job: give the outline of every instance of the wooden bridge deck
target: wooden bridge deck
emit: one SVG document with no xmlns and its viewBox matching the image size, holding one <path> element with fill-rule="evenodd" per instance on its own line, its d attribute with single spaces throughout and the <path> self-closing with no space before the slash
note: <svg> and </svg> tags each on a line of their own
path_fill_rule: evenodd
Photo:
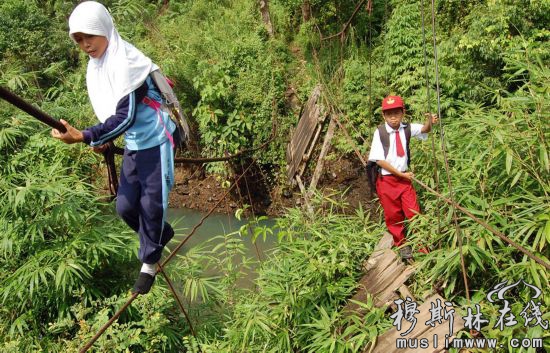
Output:
<svg viewBox="0 0 550 353">
<path fill-rule="evenodd" d="M 406 266 L 391 248 L 393 240 L 390 234 L 386 233 L 376 247 L 369 259 L 363 265 L 365 275 L 360 279 L 357 293 L 353 296 L 344 309 L 344 312 L 364 314 L 362 308 L 357 302 L 366 303 L 368 296 L 374 296 L 374 306 L 379 307 L 387 304 L 389 305 L 396 299 L 400 298 L 400 293 L 414 300 L 408 289 L 404 284 L 407 280 L 414 272 L 413 266 Z"/>
<path fill-rule="evenodd" d="M 445 345 L 445 341 L 452 342 L 457 332 L 464 328 L 464 322 L 461 316 L 455 313 L 453 323 L 453 336 L 449 338 L 445 337 L 450 333 L 449 321 L 443 319 L 441 323 L 435 322 L 434 327 L 425 323 L 431 319 L 431 312 L 432 306 L 440 305 L 445 306 L 443 298 L 436 294 L 427 299 L 423 304 L 418 307 L 419 312 L 415 317 L 417 321 L 413 330 L 405 336 L 400 335 L 409 329 L 410 325 L 408 321 L 403 320 L 403 325 L 400 332 L 395 327 L 378 337 L 377 341 L 373 350 L 369 347 L 362 352 L 382 353 L 397 352 L 402 353 L 425 352 L 435 353 L 438 352 L 446 352 Z M 405 347 L 398 348 L 398 339 L 406 339 Z M 419 348 L 423 346 L 427 348 Z M 422 341 L 425 344 L 421 345 Z"/>
<path fill-rule="evenodd" d="M 365 303 L 369 297 L 373 297 L 375 306 L 380 307 L 387 305 L 396 309 L 394 301 L 400 298 L 404 299 L 408 298 L 412 301 L 417 302 L 410 292 L 405 284 L 409 277 L 414 274 L 414 266 L 405 265 L 399 257 L 391 248 L 393 240 L 390 234 L 386 233 L 383 237 L 368 260 L 363 265 L 365 274 L 360 280 L 357 292 L 344 308 L 343 312 L 349 314 L 354 313 L 361 316 L 365 315 L 365 309 L 356 302 Z M 417 320 L 414 329 L 405 336 L 400 336 L 410 328 L 410 322 L 403 319 L 401 331 L 397 331 L 395 327 L 379 336 L 373 348 L 370 344 L 362 353 L 384 353 L 445 352 L 445 342 L 450 343 L 458 331 L 464 328 L 464 322 L 461 316 L 455 312 L 453 316 L 453 336 L 447 338 L 449 331 L 449 322 L 443 318 L 441 323 L 436 322 L 434 327 L 425 323 L 432 318 L 430 309 L 437 304 L 445 308 L 446 300 L 437 294 L 431 296 L 416 308 L 419 312 L 414 316 Z M 398 339 L 406 339 L 406 347 L 398 347 Z M 422 341 L 428 348 L 420 348 Z"/>
</svg>

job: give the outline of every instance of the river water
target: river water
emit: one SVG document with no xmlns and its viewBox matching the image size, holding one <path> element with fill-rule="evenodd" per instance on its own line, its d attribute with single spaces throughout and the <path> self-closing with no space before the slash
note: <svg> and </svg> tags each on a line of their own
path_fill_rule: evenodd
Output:
<svg viewBox="0 0 550 353">
<path fill-rule="evenodd" d="M 214 213 L 205 219 L 203 223 L 179 251 L 179 255 L 184 255 L 196 247 L 205 247 L 210 250 L 224 241 L 222 235 L 238 231 L 241 227 L 249 222 L 247 219 L 238 220 L 234 215 L 218 214 Z M 263 260 L 267 257 L 270 251 L 276 248 L 277 244 L 277 233 L 275 227 L 276 219 L 267 219 L 259 222 L 259 226 L 263 227 L 267 227 L 273 230 L 273 234 L 267 234 L 266 239 L 259 235 L 254 244 L 250 235 L 246 231 L 244 236 L 233 235 L 232 237 L 239 239 L 239 243 L 242 244 L 243 255 L 233 258 L 234 265 L 238 266 L 243 257 L 251 259 L 253 264 L 248 268 L 244 269 L 245 277 L 238 281 L 238 285 L 242 287 L 250 287 L 253 283 L 255 276 L 255 270 L 258 265 L 258 256 Z M 194 226 L 199 223 L 201 219 L 205 214 L 194 210 L 183 208 L 169 209 L 167 215 L 168 220 L 176 230 L 176 234 L 173 240 L 169 243 L 168 247 L 172 250 L 189 234 Z M 220 275 L 214 270 L 210 270 L 203 275 Z"/>
</svg>

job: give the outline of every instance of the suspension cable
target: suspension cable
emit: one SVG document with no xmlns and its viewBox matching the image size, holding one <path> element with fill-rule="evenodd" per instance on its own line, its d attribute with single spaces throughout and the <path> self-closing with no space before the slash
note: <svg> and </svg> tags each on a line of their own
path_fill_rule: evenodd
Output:
<svg viewBox="0 0 550 353">
<path fill-rule="evenodd" d="M 161 271 L 160 272 L 163 276 L 169 287 L 169 288 L 173 295 L 188 324 L 193 335 L 196 339 L 196 333 L 193 325 L 192 324 L 190 319 L 182 303 L 177 292 L 170 279 L 163 268 L 158 263 L 157 265 L 157 272 Z"/>
<path fill-rule="evenodd" d="M 237 178 L 233 184 L 213 207 L 209 211 L 193 228 L 187 237 L 184 238 L 162 263 L 158 265 L 156 273 L 157 274 L 162 271 L 162 270 L 173 257 L 178 253 L 181 248 L 195 233 L 198 228 L 202 225 L 206 218 L 210 216 L 218 206 L 229 194 L 236 184 L 245 174 L 251 168 L 252 164 L 250 164 L 241 175 Z M 137 297 L 140 293 L 134 292 L 130 298 L 115 314 L 106 324 L 102 326 L 98 332 L 85 344 L 79 352 L 81 353 L 85 353 L 99 338 L 118 318 L 129 306 Z"/>
<path fill-rule="evenodd" d="M 369 30 L 368 37 L 368 59 L 369 69 L 368 67 L 369 73 L 369 117 L 373 116 L 372 90 L 372 22 L 373 0 L 369 0 L 368 5 L 367 3 L 367 8 L 369 15 L 368 23 L 369 27 L 368 32 Z"/>
<path fill-rule="evenodd" d="M 97 340 L 105 331 L 108 328 L 115 322 L 118 318 L 129 306 L 137 297 L 140 293 L 135 292 L 125 304 L 111 317 L 107 323 L 103 325 L 93 337 L 80 349 L 79 353 L 84 353 L 88 351 L 88 350 Z"/>
<path fill-rule="evenodd" d="M 424 0 L 421 0 L 421 12 L 422 26 L 423 48 L 423 53 L 425 72 L 427 102 L 426 106 L 427 112 L 431 114 L 431 97 L 429 83 L 428 67 L 427 56 L 427 45 L 425 23 L 425 13 Z M 430 136 L 433 157 L 434 167 L 434 179 L 436 183 L 436 191 L 439 192 L 440 191 L 439 170 L 435 148 L 435 143 L 434 132 Z M 440 202 L 436 201 L 436 207 L 438 223 L 438 234 L 441 235 L 441 211 L 439 207 L 439 203 Z"/>
<path fill-rule="evenodd" d="M 384 17 L 383 22 L 386 29 L 384 32 L 384 36 L 388 35 L 387 34 L 386 30 L 387 32 L 388 10 L 388 0 L 384 0 Z M 388 62 L 387 53 L 387 41 L 383 39 L 383 50 L 384 62 L 386 63 Z M 385 87 L 388 87 L 388 70 L 384 69 L 384 81 Z"/>
<path fill-rule="evenodd" d="M 441 137 L 441 146 L 445 163 L 450 200 L 454 202 L 454 197 L 450 173 L 450 169 L 447 156 L 444 138 L 444 125 L 441 116 L 440 90 L 439 79 L 439 72 L 437 50 L 436 28 L 435 17 L 435 5 L 434 0 L 431 0 L 432 30 L 434 54 L 435 73 L 437 102 L 437 112 L 441 128 L 440 139 Z M 452 205 L 451 209 L 459 244 L 459 249 L 461 257 L 461 263 L 464 285 L 465 285 L 466 297 L 469 304 L 470 298 L 468 282 L 465 261 L 463 253 L 463 235 L 459 226 L 454 205 Z"/>
<path fill-rule="evenodd" d="M 478 218 L 465 208 L 456 202 L 442 195 L 425 184 L 413 176 L 413 180 L 421 186 L 441 199 L 450 205 L 460 210 L 466 215 L 484 228 L 498 237 L 530 258 L 537 263 L 544 267 L 548 270 L 550 270 L 550 263 L 544 261 L 525 248 L 520 245 L 506 236 L 501 232 L 495 229 L 488 224 L 482 220 Z"/>
<path fill-rule="evenodd" d="M 427 190 L 450 205 L 461 211 L 470 218 L 487 230 L 498 237 L 530 258 L 537 263 L 549 270 L 550 270 L 550 263 L 544 261 L 525 248 L 520 245 L 486 223 L 475 216 L 469 211 L 455 201 L 448 198 L 439 193 L 415 177 L 413 175 L 412 179 Z M 353 147 L 357 155 L 360 156 L 357 146 L 351 139 L 347 133 L 343 124 L 336 120 L 339 126 L 343 128 L 345 134 L 349 142 L 353 144 Z M 362 164 L 366 164 L 363 158 L 359 157 Z"/>
</svg>

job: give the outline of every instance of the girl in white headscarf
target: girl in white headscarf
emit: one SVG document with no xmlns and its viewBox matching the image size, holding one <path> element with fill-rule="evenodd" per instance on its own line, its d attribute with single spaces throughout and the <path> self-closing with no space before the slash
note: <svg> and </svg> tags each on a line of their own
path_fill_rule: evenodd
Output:
<svg viewBox="0 0 550 353">
<path fill-rule="evenodd" d="M 86 79 L 88 92 L 91 103 L 100 123 L 81 131 L 73 127 L 64 120 L 60 120 L 67 129 L 66 134 L 54 129 L 51 135 L 67 143 L 83 142 L 102 152 L 104 144 L 123 134 L 126 144 L 116 203 L 118 213 L 127 224 L 139 234 L 140 241 L 139 258 L 143 264 L 133 290 L 143 295 L 151 289 L 156 273 L 155 264 L 159 261 L 164 247 L 174 235 L 173 229 L 165 220 L 169 191 L 173 185 L 174 153 L 175 142 L 178 138 L 175 125 L 160 107 L 162 99 L 149 74 L 159 68 L 150 59 L 132 45 L 121 38 L 107 9 L 96 1 L 86 1 L 76 7 L 69 18 L 70 36 L 89 57 Z"/>
</svg>

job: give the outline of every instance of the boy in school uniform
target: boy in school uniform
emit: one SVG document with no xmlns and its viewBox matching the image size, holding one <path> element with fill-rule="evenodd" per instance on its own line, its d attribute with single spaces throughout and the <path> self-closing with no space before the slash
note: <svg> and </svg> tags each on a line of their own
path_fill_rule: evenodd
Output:
<svg viewBox="0 0 550 353">
<path fill-rule="evenodd" d="M 379 199 L 384 211 L 386 225 L 394 240 L 394 246 L 400 247 L 400 254 L 403 260 L 412 260 L 412 250 L 410 245 L 406 245 L 405 229 L 404 220 L 413 218 L 420 210 L 416 193 L 412 183 L 413 172 L 408 171 L 409 163 L 409 153 L 407 136 L 425 140 L 432 127 L 432 123 L 437 123 L 438 117 L 433 114 L 427 114 L 427 118 L 424 124 L 406 124 L 402 122 L 405 115 L 405 108 L 403 100 L 400 96 L 390 96 L 383 99 L 382 104 L 382 112 L 385 122 L 375 130 L 368 160 L 373 161 L 380 167 L 380 174 L 376 183 L 376 189 Z M 389 145 L 384 146 L 382 141 L 381 134 L 385 134 L 389 139 Z"/>
</svg>

